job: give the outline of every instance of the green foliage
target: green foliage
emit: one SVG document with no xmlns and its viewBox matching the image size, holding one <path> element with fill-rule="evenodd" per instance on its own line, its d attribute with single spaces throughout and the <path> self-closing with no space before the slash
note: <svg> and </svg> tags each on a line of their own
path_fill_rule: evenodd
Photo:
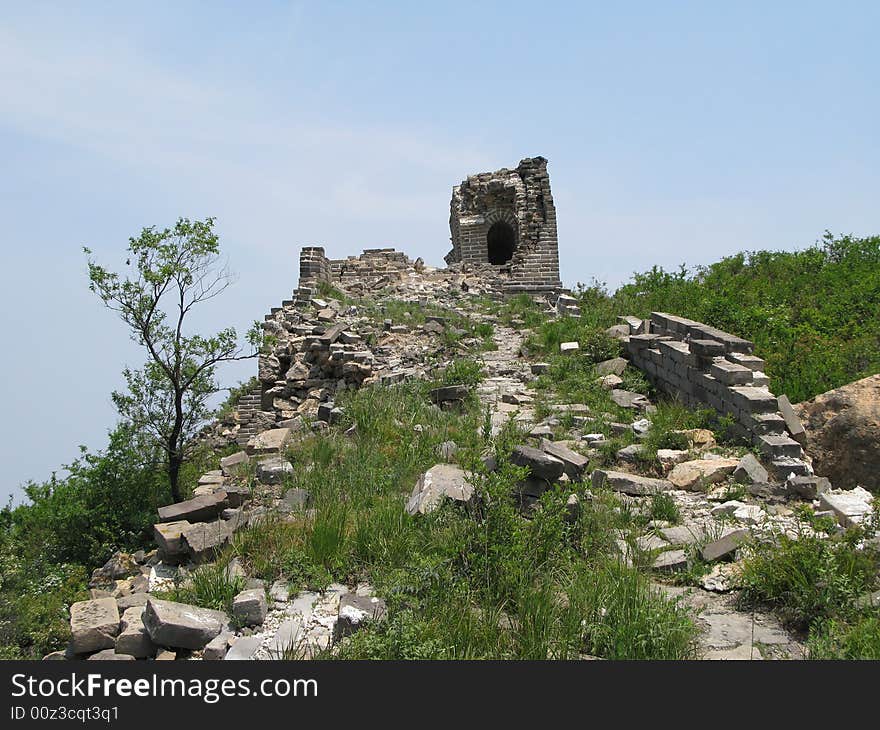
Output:
<svg viewBox="0 0 880 730">
<path fill-rule="evenodd" d="M 117 548 L 126 547 L 134 549 L 148 546 L 157 507 L 168 502 L 168 488 L 157 468 L 160 458 L 138 435 L 130 425 L 120 424 L 110 435 L 110 443 L 105 451 L 92 454 L 83 449 L 81 457 L 66 467 L 69 476 L 62 478 L 54 477 L 42 484 L 30 483 L 23 489 L 31 503 L 4 510 L 12 534 L 17 543 L 27 548 L 28 554 L 45 563 L 78 563 L 84 565 L 95 565 L 104 563 Z"/>
<path fill-rule="evenodd" d="M 680 521 L 680 512 L 673 498 L 669 495 L 659 491 L 652 496 L 650 510 L 650 518 L 653 520 L 663 520 L 675 524 Z"/>
<path fill-rule="evenodd" d="M 463 358 L 453 361 L 443 369 L 439 376 L 435 381 L 435 387 L 451 385 L 463 385 L 474 387 L 483 381 L 485 377 L 485 372 L 482 363 L 476 360 Z"/>
<path fill-rule="evenodd" d="M 773 392 L 786 393 L 795 403 L 880 370 L 880 237 L 858 238 L 827 233 L 819 243 L 797 252 L 757 251 L 734 255 L 689 274 L 684 267 L 673 274 L 657 267 L 633 276 L 633 281 L 593 306 L 646 317 L 653 311 L 664 311 L 698 320 L 754 341 L 757 353 L 766 360 Z"/>
<path fill-rule="evenodd" d="M 244 578 L 230 570 L 227 559 L 197 568 L 181 583 L 165 593 L 157 594 L 160 598 L 222 611 L 231 614 L 233 598 L 246 587 Z"/>
<path fill-rule="evenodd" d="M 796 540 L 780 533 L 774 540 L 764 540 L 755 543 L 744 561 L 742 578 L 743 588 L 740 598 L 745 605 L 764 604 L 774 609 L 784 621 L 797 628 L 806 629 L 819 620 L 846 618 L 854 613 L 857 599 L 875 585 L 879 558 L 873 549 L 859 547 L 865 535 L 860 531 L 853 531 L 835 540 L 801 533 Z"/>
<path fill-rule="evenodd" d="M 809 658 L 816 660 L 880 660 L 880 616 L 876 610 L 871 613 L 862 614 L 848 622 L 834 619 L 821 623 L 810 635 L 808 643 Z"/>
</svg>

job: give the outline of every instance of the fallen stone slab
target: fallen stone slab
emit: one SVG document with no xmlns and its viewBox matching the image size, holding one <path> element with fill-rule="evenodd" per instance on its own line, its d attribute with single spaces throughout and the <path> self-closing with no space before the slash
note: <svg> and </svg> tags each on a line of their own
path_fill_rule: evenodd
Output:
<svg viewBox="0 0 880 730">
<path fill-rule="evenodd" d="M 464 504 L 470 503 L 474 496 L 474 490 L 463 469 L 455 465 L 443 463 L 435 465 L 426 471 L 417 481 L 406 506 L 407 513 L 412 515 L 430 513 L 437 509 L 445 499 Z"/>
<path fill-rule="evenodd" d="M 257 463 L 256 468 L 256 478 L 263 484 L 270 485 L 282 483 L 286 476 L 293 474 L 294 468 L 290 461 L 280 456 L 275 455 L 260 459 Z"/>
<path fill-rule="evenodd" d="M 311 502 L 311 493 L 307 490 L 299 488 L 291 488 L 284 493 L 278 508 L 283 512 L 290 512 L 305 510 Z"/>
<path fill-rule="evenodd" d="M 248 441 L 246 449 L 249 455 L 278 453 L 286 446 L 292 435 L 292 430 L 289 428 L 278 428 L 267 430 L 255 435 Z"/>
<path fill-rule="evenodd" d="M 667 478 L 676 488 L 703 491 L 708 485 L 723 481 L 737 468 L 739 461 L 735 459 L 706 459 L 687 461 L 677 464 L 670 472 Z"/>
<path fill-rule="evenodd" d="M 521 445 L 514 448 L 511 453 L 510 460 L 515 465 L 528 468 L 532 476 L 552 482 L 560 478 L 566 469 L 563 461 L 549 454 L 529 446 Z"/>
<path fill-rule="evenodd" d="M 104 649 L 113 649 L 120 626 L 120 616 L 115 598 L 108 597 L 73 603 L 70 607 L 71 650 L 77 654 L 85 654 Z"/>
<path fill-rule="evenodd" d="M 123 654 L 117 653 L 112 649 L 108 648 L 97 652 L 88 657 L 87 660 L 92 661 L 134 661 L 135 657 L 128 654 Z"/>
<path fill-rule="evenodd" d="M 235 636 L 231 632 L 223 631 L 206 644 L 203 651 L 203 659 L 209 661 L 218 661 L 224 659 L 228 651 L 230 640 Z"/>
<path fill-rule="evenodd" d="M 565 342 L 560 344 L 560 353 L 564 355 L 576 353 L 579 349 L 579 342 Z"/>
<path fill-rule="evenodd" d="M 123 613 L 127 609 L 135 607 L 143 608 L 150 596 L 147 592 L 139 592 L 117 597 L 116 600 L 119 611 Z M 147 583 L 149 582 L 147 578 Z"/>
<path fill-rule="evenodd" d="M 684 546 L 696 544 L 705 538 L 705 530 L 698 525 L 679 525 L 660 529 L 659 534 L 670 544 L 676 546 Z"/>
<path fill-rule="evenodd" d="M 619 377 L 624 371 L 628 364 L 627 360 L 621 357 L 617 357 L 595 364 L 595 371 L 598 376 L 614 375 Z"/>
<path fill-rule="evenodd" d="M 274 635 L 266 645 L 266 652 L 270 659 L 277 660 L 294 657 L 305 640 L 303 620 L 300 616 L 293 616 L 280 624 Z M 250 659 L 260 644 L 258 643 L 248 656 L 231 656 L 236 649 L 235 643 L 227 655 L 227 659 Z M 237 644 L 242 640 L 240 639 L 236 643 Z"/>
<path fill-rule="evenodd" d="M 208 523 L 199 523 L 191 525 L 183 530 L 181 536 L 181 543 L 186 548 L 186 553 L 193 562 L 200 563 L 212 559 L 220 549 L 229 542 L 237 527 L 241 525 L 240 520 L 218 520 Z"/>
<path fill-rule="evenodd" d="M 470 390 L 467 385 L 451 385 L 435 388 L 430 391 L 429 396 L 431 402 L 438 404 L 448 402 L 463 401 L 468 397 Z"/>
<path fill-rule="evenodd" d="M 738 483 L 744 484 L 767 483 L 770 475 L 753 453 L 749 452 L 739 462 L 733 473 L 734 480 Z"/>
<path fill-rule="evenodd" d="M 192 499 L 158 508 L 160 522 L 187 521 L 191 523 L 206 521 L 215 518 L 229 505 L 226 492 L 222 489 L 212 494 L 199 496 Z"/>
<path fill-rule="evenodd" d="M 800 419 L 797 415 L 790 401 L 786 395 L 779 395 L 777 400 L 779 411 L 785 421 L 786 427 L 792 439 L 796 441 L 804 448 L 807 444 L 807 436 L 803 425 Z"/>
<path fill-rule="evenodd" d="M 155 647 L 143 623 L 142 616 L 146 606 L 134 606 L 126 609 L 121 618 L 119 634 L 116 639 L 115 652 L 119 654 L 127 654 L 136 658 L 146 658 L 155 655 Z"/>
<path fill-rule="evenodd" d="M 159 646 L 194 650 L 202 648 L 222 631 L 228 627 L 229 619 L 223 612 L 175 602 L 151 598 L 146 605 L 142 619 L 152 641 Z"/>
<path fill-rule="evenodd" d="M 826 477 L 816 476 L 799 476 L 795 475 L 787 479 L 785 484 L 785 488 L 788 493 L 799 498 L 812 501 L 816 499 L 822 494 L 831 490 L 831 483 Z"/>
<path fill-rule="evenodd" d="M 671 573 L 686 570 L 688 567 L 688 557 L 686 551 L 679 549 L 665 551 L 656 557 L 652 565 L 653 569 L 660 572 L 667 572 Z"/>
<path fill-rule="evenodd" d="M 240 625 L 247 626 L 262 625 L 268 612 L 268 604 L 265 592 L 261 587 L 242 591 L 234 597 L 232 607 L 233 616 Z"/>
<path fill-rule="evenodd" d="M 571 449 L 560 443 L 542 439 L 541 444 L 541 449 L 546 453 L 563 462 L 564 473 L 573 481 L 581 481 L 584 471 L 590 461 L 585 456 Z"/>
<path fill-rule="evenodd" d="M 256 652 L 262 644 L 262 639 L 258 636 L 244 636 L 235 638 L 232 642 L 224 656 L 224 660 L 229 661 L 243 661 L 252 660 Z"/>
<path fill-rule="evenodd" d="M 761 451 L 771 458 L 787 457 L 792 458 L 800 458 L 803 454 L 803 450 L 800 443 L 786 436 L 769 434 L 760 436 L 758 440 Z"/>
<path fill-rule="evenodd" d="M 831 490 L 819 495 L 820 507 L 834 512 L 840 524 L 845 527 L 852 527 L 863 523 L 867 516 L 873 512 L 873 495 L 864 488 L 857 487 L 851 490 Z"/>
<path fill-rule="evenodd" d="M 750 539 L 751 535 L 750 531 L 746 529 L 740 529 L 729 532 L 721 537 L 706 544 L 701 550 L 701 557 L 706 562 L 712 562 L 731 555 L 744 543 Z"/>
<path fill-rule="evenodd" d="M 226 476 L 234 476 L 241 473 L 250 460 L 248 455 L 244 450 L 237 453 L 221 458 L 220 463 L 222 473 Z"/>
<path fill-rule="evenodd" d="M 619 389 L 613 389 L 611 392 L 611 398 L 614 403 L 620 407 L 635 410 L 639 410 L 644 411 L 651 405 L 649 400 L 645 395 L 630 391 Z"/>
<path fill-rule="evenodd" d="M 591 483 L 593 488 L 605 488 L 633 496 L 646 496 L 672 489 L 672 485 L 669 481 L 641 476 L 622 472 L 597 469 L 592 472 Z"/>
<path fill-rule="evenodd" d="M 362 596 L 352 593 L 348 593 L 340 597 L 338 615 L 333 634 L 335 640 L 353 634 L 371 622 L 379 622 L 385 619 L 386 613 L 386 606 L 384 600 L 376 597 Z"/>
</svg>

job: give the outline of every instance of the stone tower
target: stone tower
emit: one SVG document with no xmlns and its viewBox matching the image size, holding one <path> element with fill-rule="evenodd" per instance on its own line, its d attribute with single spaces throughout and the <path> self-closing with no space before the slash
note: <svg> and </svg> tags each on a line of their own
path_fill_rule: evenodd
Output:
<svg viewBox="0 0 880 730">
<path fill-rule="evenodd" d="M 459 185 L 453 188 L 450 217 L 452 249 L 445 258 L 448 265 L 459 262 L 497 267 L 499 271 L 509 275 L 504 289 L 511 292 L 545 292 L 561 288 L 559 269 L 556 215 L 545 157 L 524 158 L 515 170 L 504 169 L 469 176 Z"/>
</svg>

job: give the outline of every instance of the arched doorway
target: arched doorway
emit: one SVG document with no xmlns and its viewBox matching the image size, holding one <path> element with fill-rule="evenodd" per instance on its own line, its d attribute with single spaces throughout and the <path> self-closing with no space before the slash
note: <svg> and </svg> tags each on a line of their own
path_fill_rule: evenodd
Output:
<svg viewBox="0 0 880 730">
<path fill-rule="evenodd" d="M 516 236 L 512 227 L 507 223 L 503 221 L 497 221 L 490 227 L 486 237 L 488 258 L 489 263 L 495 265 L 502 265 L 508 263 L 511 259 L 516 246 Z"/>
</svg>

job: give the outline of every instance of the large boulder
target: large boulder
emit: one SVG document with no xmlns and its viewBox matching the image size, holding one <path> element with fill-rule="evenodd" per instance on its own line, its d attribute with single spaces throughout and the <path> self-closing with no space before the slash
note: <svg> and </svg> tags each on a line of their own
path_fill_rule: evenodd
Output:
<svg viewBox="0 0 880 730">
<path fill-rule="evenodd" d="M 147 603 L 143 613 L 142 620 L 152 641 L 159 646 L 196 650 L 202 648 L 228 626 L 229 620 L 224 612 L 168 601 L 151 598 Z"/>
<path fill-rule="evenodd" d="M 120 616 L 115 598 L 107 597 L 73 603 L 70 607 L 71 649 L 75 654 L 84 654 L 115 647 L 116 636 L 119 632 Z"/>
<path fill-rule="evenodd" d="M 817 396 L 811 400 L 792 406 L 805 428 L 807 439 L 806 452 L 812 459 L 815 473 L 828 478 L 836 488 L 849 488 L 861 486 L 873 491 L 880 489 L 880 382 L 880 373 L 854 382 Z"/>
<path fill-rule="evenodd" d="M 406 509 L 409 514 L 425 514 L 436 510 L 445 499 L 450 499 L 456 502 L 468 503 L 473 499 L 474 491 L 473 487 L 468 481 L 466 473 L 460 467 L 450 464 L 436 464 L 428 470 L 419 478 L 407 503 Z"/>
</svg>

